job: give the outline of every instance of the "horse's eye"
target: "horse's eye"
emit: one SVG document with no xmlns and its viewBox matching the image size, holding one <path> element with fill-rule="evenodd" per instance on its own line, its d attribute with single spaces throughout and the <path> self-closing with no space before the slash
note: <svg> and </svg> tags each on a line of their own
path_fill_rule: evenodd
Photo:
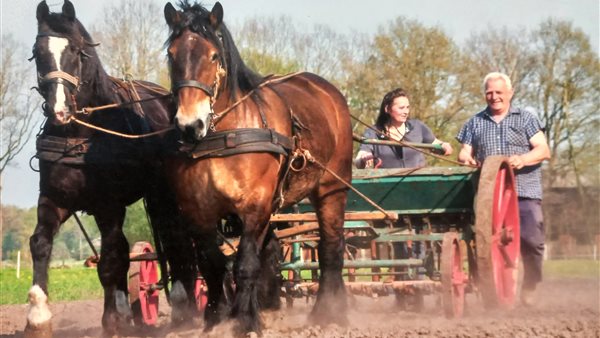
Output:
<svg viewBox="0 0 600 338">
<path fill-rule="evenodd" d="M 218 58 L 218 54 L 217 53 L 213 53 L 211 57 L 211 62 L 215 62 Z"/>
</svg>

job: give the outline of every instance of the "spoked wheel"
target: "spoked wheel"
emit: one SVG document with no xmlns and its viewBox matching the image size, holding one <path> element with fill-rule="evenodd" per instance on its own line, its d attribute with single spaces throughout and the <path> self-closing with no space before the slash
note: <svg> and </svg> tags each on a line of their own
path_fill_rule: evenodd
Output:
<svg viewBox="0 0 600 338">
<path fill-rule="evenodd" d="M 195 296 L 196 304 L 197 308 L 200 313 L 203 313 L 206 307 L 207 303 L 207 286 L 205 280 L 200 277 L 196 279 L 195 286 Z"/>
<path fill-rule="evenodd" d="M 513 172 L 506 157 L 500 156 L 490 156 L 485 161 L 481 171 L 475 209 L 475 229 L 477 272 L 477 281 L 481 292 L 485 307 L 503 306 L 510 307 L 514 304 L 516 297 L 518 266 L 518 260 L 520 252 L 520 225 L 516 184 Z"/>
<path fill-rule="evenodd" d="M 147 261 L 134 261 L 130 263 L 129 276 L 129 288 L 130 302 L 132 309 L 135 325 L 141 326 L 144 325 L 155 325 L 158 317 L 159 290 L 156 286 L 158 279 L 158 269 L 156 260 L 149 260 Z M 155 252 L 149 242 L 137 242 L 133 247 L 132 252 L 132 256 Z"/>
<path fill-rule="evenodd" d="M 465 247 L 459 239 L 457 233 L 453 232 L 446 232 L 443 237 L 441 257 L 441 272 L 442 300 L 445 314 L 447 318 L 457 318 L 462 317 L 464 310 L 465 288 L 468 277 L 463 268 L 463 263 L 465 260 Z"/>
</svg>

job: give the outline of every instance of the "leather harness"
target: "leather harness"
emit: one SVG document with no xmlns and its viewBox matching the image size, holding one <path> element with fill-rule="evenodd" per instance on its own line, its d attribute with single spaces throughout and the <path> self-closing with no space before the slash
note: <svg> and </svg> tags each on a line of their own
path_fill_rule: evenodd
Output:
<svg viewBox="0 0 600 338">
<path fill-rule="evenodd" d="M 241 128 L 237 129 L 214 132 L 209 134 L 199 142 L 195 144 L 183 143 L 179 147 L 178 152 L 194 159 L 202 159 L 214 157 L 224 157 L 238 154 L 256 152 L 267 152 L 289 156 L 293 146 L 291 138 L 281 134 L 272 129 L 250 128 Z"/>
</svg>

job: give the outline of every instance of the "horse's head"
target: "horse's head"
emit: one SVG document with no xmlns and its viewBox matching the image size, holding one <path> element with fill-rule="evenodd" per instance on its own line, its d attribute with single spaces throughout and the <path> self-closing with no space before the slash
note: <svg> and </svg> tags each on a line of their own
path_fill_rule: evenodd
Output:
<svg viewBox="0 0 600 338">
<path fill-rule="evenodd" d="M 82 27 L 75 16 L 75 10 L 70 0 L 65 0 L 62 9 L 62 13 L 50 13 L 49 8 L 45 1 L 40 2 L 37 8 L 38 34 L 32 51 L 36 64 L 38 76 L 38 90 L 44 99 L 43 109 L 45 115 L 49 117 L 53 123 L 59 125 L 68 123 L 71 117 L 76 112 L 76 97 L 82 81 L 82 71 L 84 59 L 96 54 L 88 49 L 94 46 L 84 34 Z"/>
<path fill-rule="evenodd" d="M 176 125 L 183 134 L 185 139 L 193 141 L 202 139 L 207 133 L 211 123 L 211 116 L 213 112 L 213 106 L 222 88 L 222 83 L 226 73 L 225 49 L 223 45 L 223 31 L 227 29 L 222 25 L 223 15 L 223 9 L 220 3 L 216 3 L 211 12 L 197 4 L 192 6 L 186 3 L 183 11 L 178 11 L 168 2 L 164 9 L 165 19 L 172 33 L 168 41 L 168 56 L 172 88 L 178 102 L 178 108 L 175 118 Z"/>
</svg>

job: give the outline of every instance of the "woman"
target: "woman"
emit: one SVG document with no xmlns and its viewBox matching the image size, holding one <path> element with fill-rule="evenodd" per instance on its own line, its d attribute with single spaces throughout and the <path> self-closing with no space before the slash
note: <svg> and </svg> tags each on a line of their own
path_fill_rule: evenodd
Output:
<svg viewBox="0 0 600 338">
<path fill-rule="evenodd" d="M 366 130 L 364 137 L 368 139 L 389 139 L 399 141 L 433 144 L 441 144 L 445 155 L 452 155 L 453 149 L 451 145 L 436 138 L 431 130 L 421 121 L 414 119 L 408 119 L 410 108 L 408 96 L 403 89 L 397 88 L 387 93 L 383 98 L 375 126 L 379 133 L 371 129 Z M 407 168 L 422 167 L 426 165 L 425 157 L 421 152 L 407 147 L 369 144 L 362 144 L 356 157 L 355 164 L 358 168 Z"/>
</svg>

